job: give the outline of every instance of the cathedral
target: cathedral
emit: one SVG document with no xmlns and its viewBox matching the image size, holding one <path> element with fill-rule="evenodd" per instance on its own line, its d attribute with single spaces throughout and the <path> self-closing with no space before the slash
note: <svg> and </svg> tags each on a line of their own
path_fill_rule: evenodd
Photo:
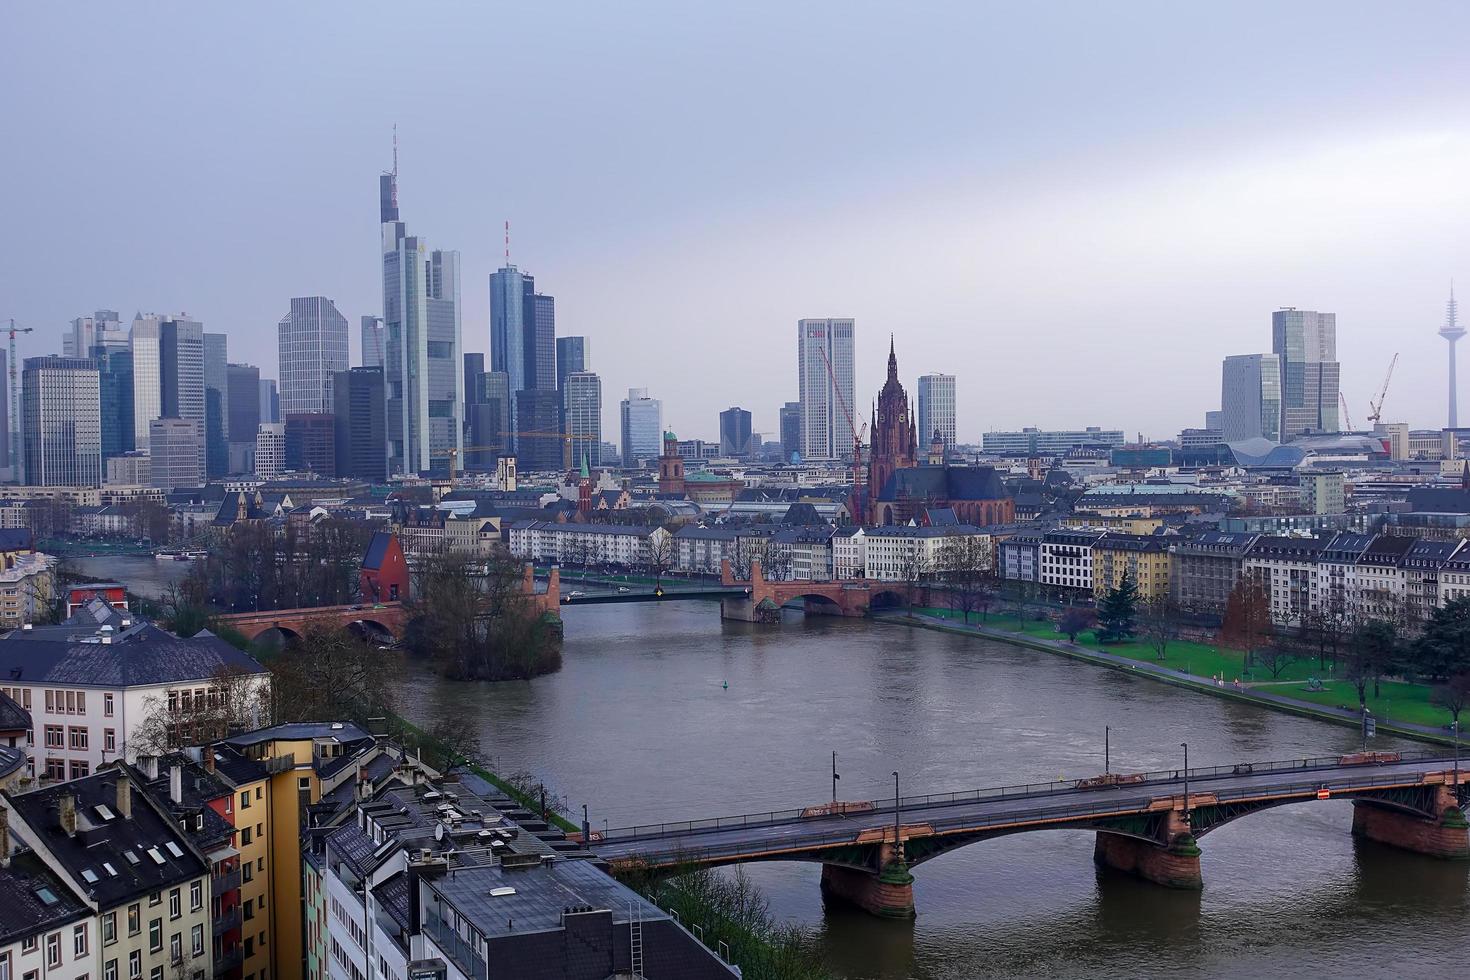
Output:
<svg viewBox="0 0 1470 980">
<path fill-rule="evenodd" d="M 868 523 L 886 525 L 914 523 L 926 524 L 931 510 L 951 510 L 956 521 L 981 526 L 1014 522 L 1015 504 L 993 466 L 954 466 L 944 463 L 946 447 L 938 433 L 924 434 L 933 437 L 926 457 L 921 465 L 915 413 L 898 376 L 895 348 L 891 339 L 886 380 L 873 411 L 866 499 L 859 508 Z"/>
</svg>

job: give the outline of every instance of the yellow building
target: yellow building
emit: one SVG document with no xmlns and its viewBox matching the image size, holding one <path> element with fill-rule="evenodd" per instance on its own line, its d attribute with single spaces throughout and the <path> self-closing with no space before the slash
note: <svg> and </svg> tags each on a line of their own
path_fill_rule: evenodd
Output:
<svg viewBox="0 0 1470 980">
<path fill-rule="evenodd" d="M 1108 532 L 1092 545 L 1093 594 L 1098 598 L 1121 585 L 1125 575 L 1133 580 L 1144 600 L 1168 597 L 1170 588 L 1169 578 L 1170 558 L 1166 538 L 1154 535 L 1139 535 Z"/>
<path fill-rule="evenodd" d="M 1164 522 L 1163 517 L 1145 516 L 1130 514 L 1122 516 L 1107 516 L 1099 514 L 1078 514 L 1067 518 L 1062 522 L 1065 527 L 1114 531 L 1132 535 L 1150 535 L 1163 526 Z"/>
<path fill-rule="evenodd" d="M 235 820 L 242 872 L 241 893 L 243 961 L 241 980 L 285 980 L 305 975 L 303 938 L 301 832 L 307 821 L 307 808 L 356 776 L 357 766 L 378 754 L 375 738 L 351 723 L 289 723 L 234 736 L 214 746 L 216 773 L 232 786 L 235 794 Z"/>
</svg>

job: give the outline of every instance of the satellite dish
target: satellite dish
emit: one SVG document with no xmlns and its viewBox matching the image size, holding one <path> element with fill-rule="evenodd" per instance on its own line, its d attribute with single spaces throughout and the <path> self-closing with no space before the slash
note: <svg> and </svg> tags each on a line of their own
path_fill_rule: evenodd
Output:
<svg viewBox="0 0 1470 980">
<path fill-rule="evenodd" d="M 435 825 L 435 839 L 442 842 L 444 835 L 444 825 L 440 823 Z"/>
</svg>

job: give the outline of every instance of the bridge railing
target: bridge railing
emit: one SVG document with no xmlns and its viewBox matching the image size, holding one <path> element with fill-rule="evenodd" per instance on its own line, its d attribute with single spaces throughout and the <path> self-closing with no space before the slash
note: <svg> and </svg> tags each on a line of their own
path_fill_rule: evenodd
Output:
<svg viewBox="0 0 1470 980">
<path fill-rule="evenodd" d="M 604 832 L 603 840 L 610 842 L 735 829 L 785 823 L 800 819 L 805 807 L 693 820 L 643 824 L 611 829 Z M 924 809 L 1015 798 L 1044 797 L 1101 790 L 1078 790 L 1075 780 L 1058 780 L 1053 782 L 1021 784 L 974 790 L 901 797 L 901 810 Z M 1340 755 L 1300 759 L 1189 768 L 1187 777 L 1192 783 L 1248 775 L 1332 770 L 1359 771 L 1364 765 L 1343 766 Z M 1141 772 L 1142 781 L 1127 784 L 1130 789 L 1142 785 L 1169 785 L 1183 782 L 1184 770 L 1175 769 Z M 1400 753 L 1400 763 L 1384 763 L 1379 766 L 1443 761 L 1448 767 L 1451 757 L 1428 751 Z M 891 798 L 874 800 L 875 812 L 893 812 L 894 806 Z M 843 820 L 843 817 L 808 818 L 808 820 Z"/>
<path fill-rule="evenodd" d="M 854 844 L 855 835 L 862 830 L 885 829 L 884 825 L 845 826 L 834 820 L 811 821 L 811 833 L 786 834 L 767 840 L 747 838 L 693 847 L 681 842 L 658 848 L 656 837 L 630 840 L 625 843 L 648 843 L 656 846 L 611 857 L 651 857 L 665 864 L 700 864 L 759 856 L 764 852 L 795 852 Z M 996 811 L 988 813 L 967 813 L 935 818 L 926 815 L 921 821 L 936 833 L 981 832 L 993 828 L 1027 823 L 1074 824 L 1092 818 L 1137 814 L 1147 811 L 1155 797 L 1148 796 Z M 1314 799 L 1323 787 L 1336 794 L 1381 788 L 1397 780 L 1381 771 L 1377 776 L 1337 776 L 1270 786 L 1270 795 Z M 1244 788 L 1213 793 L 1220 804 L 1261 798 L 1261 789 Z M 618 844 L 604 837 L 603 844 Z"/>
</svg>

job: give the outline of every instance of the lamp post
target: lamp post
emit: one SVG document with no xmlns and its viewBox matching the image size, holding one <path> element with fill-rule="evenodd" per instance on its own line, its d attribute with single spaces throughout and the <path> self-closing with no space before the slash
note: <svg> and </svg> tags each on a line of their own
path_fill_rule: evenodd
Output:
<svg viewBox="0 0 1470 980">
<path fill-rule="evenodd" d="M 892 774 L 894 780 L 895 790 L 895 848 L 898 848 L 900 844 L 901 822 L 900 812 L 901 808 L 901 799 L 899 789 L 899 772 L 895 770 Z"/>
<path fill-rule="evenodd" d="M 831 770 L 832 802 L 835 805 L 837 801 L 837 782 L 840 777 L 836 769 L 836 753 L 834 749 L 832 753 Z"/>
<path fill-rule="evenodd" d="M 1180 742 L 1184 755 L 1183 783 L 1184 795 L 1184 817 L 1186 825 L 1189 823 L 1189 775 L 1188 746 L 1187 742 Z"/>
<path fill-rule="evenodd" d="M 1110 774 L 1110 726 L 1105 726 L 1105 775 Z"/>
<path fill-rule="evenodd" d="M 1459 765 L 1460 722 L 1457 716 L 1453 724 L 1454 768 L 1454 782 L 1456 797 L 1456 801 L 1458 801 L 1459 786 L 1460 782 L 1458 773 Z"/>
</svg>

